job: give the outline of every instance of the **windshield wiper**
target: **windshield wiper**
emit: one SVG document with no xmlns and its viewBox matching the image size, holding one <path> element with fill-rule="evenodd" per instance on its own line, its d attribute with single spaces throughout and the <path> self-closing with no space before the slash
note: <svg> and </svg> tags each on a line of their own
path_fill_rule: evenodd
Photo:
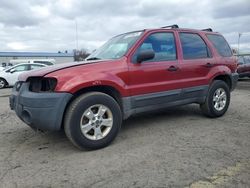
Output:
<svg viewBox="0 0 250 188">
<path fill-rule="evenodd" d="M 95 57 L 91 57 L 86 59 L 87 61 L 92 60 L 101 60 L 101 58 Z"/>
</svg>

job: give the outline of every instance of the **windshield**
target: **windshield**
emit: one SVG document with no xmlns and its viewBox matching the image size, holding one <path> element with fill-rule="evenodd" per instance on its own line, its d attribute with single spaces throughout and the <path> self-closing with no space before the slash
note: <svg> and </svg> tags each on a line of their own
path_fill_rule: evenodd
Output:
<svg viewBox="0 0 250 188">
<path fill-rule="evenodd" d="M 95 51 L 89 56 L 88 56 L 87 60 L 91 60 L 108 59 L 116 59 L 120 58 L 125 55 L 128 50 L 129 50 L 139 37 L 140 36 L 142 32 L 141 31 L 139 32 L 134 32 L 120 35 L 115 37 L 111 39 L 98 49 Z"/>
</svg>

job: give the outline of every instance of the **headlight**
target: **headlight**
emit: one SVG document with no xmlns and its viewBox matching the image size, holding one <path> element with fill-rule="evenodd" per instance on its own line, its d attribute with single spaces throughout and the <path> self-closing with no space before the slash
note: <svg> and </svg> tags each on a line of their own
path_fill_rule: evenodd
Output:
<svg viewBox="0 0 250 188">
<path fill-rule="evenodd" d="M 35 77 L 31 77 L 26 80 L 30 83 L 29 88 L 30 91 L 35 92 L 52 92 L 54 91 L 57 84 L 57 80 L 54 78 Z"/>
</svg>

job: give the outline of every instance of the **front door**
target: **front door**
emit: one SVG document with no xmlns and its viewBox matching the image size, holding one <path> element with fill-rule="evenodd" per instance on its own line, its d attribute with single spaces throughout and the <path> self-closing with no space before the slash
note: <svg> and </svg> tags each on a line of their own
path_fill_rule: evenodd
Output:
<svg viewBox="0 0 250 188">
<path fill-rule="evenodd" d="M 133 107 L 137 108 L 145 106 L 156 105 L 161 105 L 161 104 L 177 100 L 180 94 L 181 90 L 178 85 L 178 78 L 179 70 L 176 49 L 175 37 L 173 32 L 157 32 L 155 33 L 150 33 L 143 41 L 140 45 L 131 59 L 131 62 L 129 63 L 130 85 L 129 83 L 130 94 L 134 100 L 132 101 Z M 142 51 L 146 51 L 147 50 L 154 50 L 155 56 L 153 59 L 139 63 L 136 60 L 137 54 Z"/>
</svg>

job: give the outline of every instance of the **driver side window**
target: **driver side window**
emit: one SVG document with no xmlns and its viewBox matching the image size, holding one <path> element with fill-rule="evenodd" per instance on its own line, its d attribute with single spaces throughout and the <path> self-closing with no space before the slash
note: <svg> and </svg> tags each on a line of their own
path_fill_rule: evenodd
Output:
<svg viewBox="0 0 250 188">
<path fill-rule="evenodd" d="M 151 50 L 153 50 L 155 53 L 155 57 L 152 59 L 144 62 L 154 62 L 167 61 L 176 60 L 176 47 L 175 43 L 174 34 L 170 32 L 163 32 L 161 33 L 154 33 L 148 36 L 141 45 L 138 49 L 136 53 L 137 54 L 142 51 Z"/>
</svg>

